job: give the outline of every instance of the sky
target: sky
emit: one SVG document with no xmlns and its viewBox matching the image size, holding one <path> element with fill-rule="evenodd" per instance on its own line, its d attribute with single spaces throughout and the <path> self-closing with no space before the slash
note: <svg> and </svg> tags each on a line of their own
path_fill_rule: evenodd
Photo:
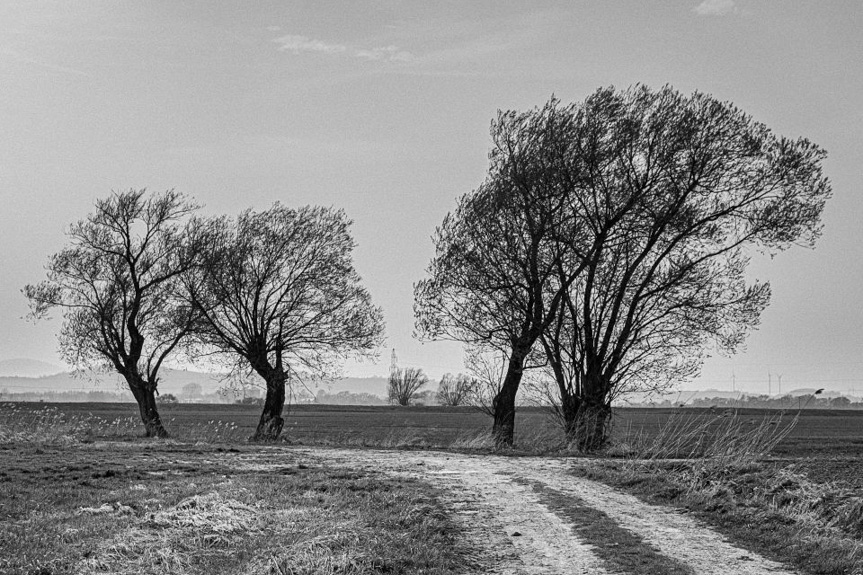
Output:
<svg viewBox="0 0 863 575">
<path fill-rule="evenodd" d="M 580 101 L 601 86 L 670 85 L 687 94 L 698 90 L 733 103 L 782 136 L 808 138 L 829 151 L 824 167 L 835 192 L 823 215 L 824 233 L 815 250 L 795 249 L 751 263 L 750 277 L 772 282 L 773 298 L 759 328 L 736 357 L 708 359 L 700 378 L 682 387 L 769 392 L 805 387 L 863 391 L 863 266 L 861 170 L 863 159 L 863 1 L 812 2 L 704 0 L 592 2 L 418 1 L 295 2 L 125 1 L 1 1 L 0 12 L 0 360 L 25 357 L 61 364 L 55 343 L 60 318 L 35 324 L 22 320 L 28 309 L 20 288 L 43 279 L 46 259 L 64 245 L 66 227 L 91 211 L 94 201 L 116 190 L 173 188 L 195 198 L 208 214 L 234 214 L 246 208 L 265 209 L 277 201 L 290 206 L 313 204 L 343 208 L 354 222 L 355 264 L 376 304 L 384 309 L 388 338 L 378 363 L 348 364 L 346 375 L 386 374 L 392 347 L 403 365 L 421 367 L 433 378 L 463 369 L 461 346 L 452 342 L 420 342 L 413 338 L 413 288 L 433 255 L 432 234 L 459 196 L 479 186 L 488 168 L 489 127 L 498 110 L 524 110 L 543 105 L 553 94 L 564 102 Z"/>
</svg>

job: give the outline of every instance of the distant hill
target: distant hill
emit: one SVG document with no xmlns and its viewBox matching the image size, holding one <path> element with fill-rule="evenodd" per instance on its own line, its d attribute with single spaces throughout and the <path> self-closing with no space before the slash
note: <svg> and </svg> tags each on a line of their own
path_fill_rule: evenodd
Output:
<svg viewBox="0 0 863 575">
<path fill-rule="evenodd" d="M 0 376 L 0 389 L 5 389 L 10 392 L 35 391 L 116 391 L 120 389 L 125 389 L 125 383 L 118 374 L 93 372 L 94 371 L 76 372 L 64 372 L 38 377 L 24 377 Z M 171 369 L 162 369 L 160 373 L 160 391 L 164 393 L 179 393 L 186 384 L 193 383 L 200 384 L 204 393 L 212 393 L 218 390 L 222 385 L 220 375 Z"/>
<path fill-rule="evenodd" d="M 53 364 L 37 360 L 22 358 L 14 358 L 0 361 L 0 377 L 26 377 L 30 378 L 47 376 L 63 372 L 64 368 Z"/>
<path fill-rule="evenodd" d="M 116 391 L 126 388 L 125 383 L 119 375 L 93 372 L 73 373 L 60 370 L 49 375 L 30 376 L 10 375 L 0 375 L 0 389 L 15 393 L 35 391 Z M 192 371 L 165 368 L 160 371 L 159 391 L 165 393 L 180 394 L 184 386 L 191 383 L 200 384 L 204 394 L 214 393 L 225 386 L 223 374 Z M 333 394 L 343 391 L 355 393 L 368 393 L 386 398 L 387 377 L 349 378 L 329 382 L 321 382 L 309 385 L 309 391 L 314 395 L 319 388 Z M 427 388 L 436 390 L 436 383 L 432 382 Z M 264 383 L 253 376 L 252 383 Z"/>
</svg>

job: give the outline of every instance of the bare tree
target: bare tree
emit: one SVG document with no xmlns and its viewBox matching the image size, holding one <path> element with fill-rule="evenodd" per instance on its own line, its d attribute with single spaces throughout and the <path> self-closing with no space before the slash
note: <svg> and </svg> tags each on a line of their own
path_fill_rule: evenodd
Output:
<svg viewBox="0 0 863 575">
<path fill-rule="evenodd" d="M 204 316 L 205 324 L 199 334 L 200 342 L 236 362 L 240 371 L 247 366 L 266 381 L 266 395 L 262 413 L 253 440 L 275 440 L 282 431 L 287 381 L 307 372 L 318 376 L 337 375 L 343 358 L 373 355 L 382 341 L 383 323 L 381 310 L 373 305 L 368 291 L 362 286 L 351 257 L 355 244 L 349 232 L 351 222 L 341 210 L 318 207 L 287 208 L 278 204 L 263 212 L 244 211 L 236 220 L 221 218 L 213 223 L 215 231 L 206 254 L 206 264 L 198 278 L 192 278 L 187 285 L 189 298 Z"/>
<path fill-rule="evenodd" d="M 500 112 L 491 129 L 493 142 L 488 176 L 479 188 L 461 198 L 455 212 L 448 214 L 434 236 L 436 253 L 427 270 L 427 277 L 415 285 L 417 331 L 423 338 L 452 339 L 471 345 L 500 350 L 507 354 L 507 372 L 493 400 L 493 434 L 498 445 L 512 445 L 515 420 L 516 395 L 536 341 L 556 316 L 561 297 L 583 267 L 580 249 L 589 244 L 577 238 L 586 231 L 577 211 L 567 209 L 567 195 L 561 192 L 582 178 L 577 166 L 566 163 L 574 121 L 553 101 L 542 108 L 526 113 Z"/>
<path fill-rule="evenodd" d="M 732 106 L 698 93 L 687 99 L 668 88 L 654 92 L 640 86 L 622 93 L 603 88 L 580 105 L 563 106 L 554 98 L 543 107 L 524 113 L 502 112 L 492 127 L 493 146 L 488 178 L 478 189 L 464 196 L 435 233 L 436 254 L 428 268 L 428 277 L 415 286 L 417 327 L 422 337 L 447 338 L 508 352 L 507 373 L 493 402 L 494 434 L 499 445 L 512 443 L 516 393 L 536 342 L 542 338 L 542 350 L 562 392 L 562 406 L 573 422 L 591 420 L 592 424 L 573 423 L 568 429 L 585 437 L 584 449 L 592 449 L 604 440 L 613 392 L 631 387 L 656 386 L 695 373 L 705 345 L 715 341 L 722 349 L 733 350 L 755 324 L 770 295 L 767 284 L 745 284 L 744 273 L 750 249 L 776 252 L 796 243 L 809 244 L 818 236 L 820 215 L 831 188 L 820 171 L 825 152 L 804 139 L 793 141 L 777 137 Z"/>
<path fill-rule="evenodd" d="M 639 86 L 622 92 L 603 88 L 579 104 L 564 109 L 573 117 L 578 144 L 571 149 L 585 176 L 579 184 L 566 190 L 571 208 L 578 210 L 590 233 L 579 240 L 597 247 L 578 250 L 587 265 L 564 292 L 556 317 L 540 338 L 560 393 L 559 409 L 568 435 L 586 452 L 601 447 L 606 440 L 612 400 L 626 391 L 660 390 L 698 373 L 708 344 L 730 354 L 742 344 L 748 331 L 756 327 L 770 296 L 769 285 L 744 277 L 752 249 L 773 254 L 795 244 L 812 246 L 820 232 L 820 214 L 831 192 L 822 171 L 823 150 L 804 139 L 794 141 L 778 137 L 733 106 L 698 92 L 687 98 L 668 87 L 655 91 Z M 570 270 L 560 268 L 561 280 L 571 278 Z"/>
<path fill-rule="evenodd" d="M 388 398 L 390 402 L 399 405 L 406 406 L 410 404 L 413 398 L 419 390 L 427 384 L 429 380 L 421 368 L 397 368 L 391 370 L 388 382 Z"/>
<path fill-rule="evenodd" d="M 94 367 L 117 371 L 124 378 L 137 403 L 148 437 L 166 437 L 167 433 L 158 414 L 156 399 L 159 369 L 187 335 L 198 319 L 194 310 L 178 297 L 180 278 L 199 264 L 200 235 L 191 214 L 198 207 L 173 190 L 151 195 L 142 190 L 129 190 L 97 201 L 93 214 L 71 226 L 68 232 L 69 245 L 49 259 L 47 280 L 24 288 L 34 319 L 45 317 L 53 307 L 63 309 L 64 321 L 59 337 L 61 353 L 68 362 L 80 368 Z"/>
<path fill-rule="evenodd" d="M 466 405 L 474 387 L 476 386 L 477 382 L 469 376 L 461 373 L 456 376 L 450 373 L 445 373 L 440 380 L 436 396 L 438 403 L 445 406 L 455 406 Z"/>
</svg>

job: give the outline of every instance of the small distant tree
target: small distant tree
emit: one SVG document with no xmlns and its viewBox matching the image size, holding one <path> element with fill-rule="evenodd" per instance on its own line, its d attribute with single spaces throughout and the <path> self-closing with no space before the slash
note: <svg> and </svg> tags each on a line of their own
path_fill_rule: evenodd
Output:
<svg viewBox="0 0 863 575">
<path fill-rule="evenodd" d="M 441 378 L 437 392 L 437 400 L 439 404 L 446 406 L 455 406 L 466 405 L 474 387 L 477 384 L 475 380 L 469 376 L 461 373 L 456 376 L 450 373 L 446 373 Z"/>
<path fill-rule="evenodd" d="M 166 394 L 160 394 L 157 398 L 157 403 L 164 404 L 177 404 L 178 400 L 176 396 L 172 394 L 168 393 Z"/>
<path fill-rule="evenodd" d="M 388 399 L 392 403 L 404 406 L 409 405 L 417 392 L 429 382 L 428 378 L 421 368 L 397 368 L 391 370 L 388 382 Z"/>
<path fill-rule="evenodd" d="M 197 338 L 205 348 L 214 349 L 240 372 L 251 370 L 264 380 L 266 391 L 262 413 L 253 440 L 276 440 L 282 432 L 287 381 L 302 377 L 302 372 L 337 377 L 343 358 L 373 356 L 381 342 L 384 328 L 381 310 L 374 306 L 353 265 L 352 254 L 355 243 L 349 231 L 351 222 L 341 210 L 309 206 L 293 209 L 277 204 L 268 210 L 257 212 L 246 210 L 235 219 L 221 218 L 212 223 L 213 233 L 204 255 L 205 262 L 199 274 L 187 281 L 187 297 L 204 318 Z"/>
<path fill-rule="evenodd" d="M 24 288 L 23 292 L 29 300 L 32 319 L 45 318 L 54 307 L 63 310 L 64 322 L 59 335 L 60 349 L 65 360 L 78 368 L 97 368 L 116 371 L 124 378 L 136 401 L 148 437 L 166 437 L 167 433 L 159 416 L 156 400 L 160 367 L 188 335 L 199 319 L 197 312 L 180 297 L 181 278 L 200 264 L 201 240 L 200 225 L 191 217 L 197 206 L 173 190 L 149 195 L 144 189 L 118 193 L 97 201 L 93 213 L 71 226 L 67 234 L 69 245 L 51 257 L 47 266 L 48 280 Z"/>
</svg>

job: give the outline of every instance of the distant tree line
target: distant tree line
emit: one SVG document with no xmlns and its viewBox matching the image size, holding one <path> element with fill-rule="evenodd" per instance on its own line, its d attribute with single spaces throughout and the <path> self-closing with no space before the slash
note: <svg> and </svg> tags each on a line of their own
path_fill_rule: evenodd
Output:
<svg viewBox="0 0 863 575">
<path fill-rule="evenodd" d="M 742 407 L 779 409 L 792 410 L 803 408 L 812 409 L 863 409 L 863 401 L 854 401 L 846 396 L 826 397 L 814 394 L 793 396 L 743 395 L 738 398 L 700 398 L 687 402 L 686 406 L 727 408 Z M 660 406 L 672 405 L 671 401 L 665 400 Z"/>
<path fill-rule="evenodd" d="M 324 390 L 319 390 L 314 398 L 314 403 L 318 404 L 341 405 L 386 405 L 387 401 L 374 394 L 361 392 L 353 392 L 343 391 L 335 393 L 328 393 Z"/>
</svg>

